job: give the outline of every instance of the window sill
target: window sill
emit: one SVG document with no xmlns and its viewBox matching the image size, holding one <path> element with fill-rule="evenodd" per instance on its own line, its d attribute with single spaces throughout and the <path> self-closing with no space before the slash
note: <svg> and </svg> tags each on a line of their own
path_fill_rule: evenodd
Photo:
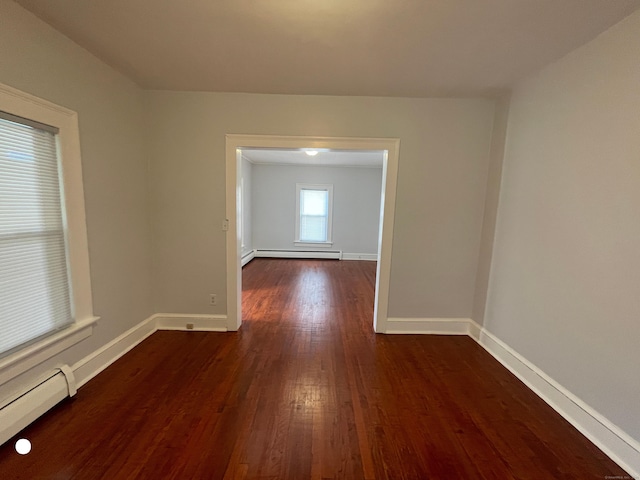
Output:
<svg viewBox="0 0 640 480">
<path fill-rule="evenodd" d="M 76 344 L 92 335 L 93 331 L 93 327 L 100 317 L 90 317 L 79 321 L 62 330 L 24 348 L 4 358 L 0 359 L 0 385 L 32 368 Z"/>
<path fill-rule="evenodd" d="M 297 247 L 315 247 L 328 248 L 332 247 L 333 243 L 334 242 L 311 242 L 295 241 L 294 244 Z"/>
</svg>

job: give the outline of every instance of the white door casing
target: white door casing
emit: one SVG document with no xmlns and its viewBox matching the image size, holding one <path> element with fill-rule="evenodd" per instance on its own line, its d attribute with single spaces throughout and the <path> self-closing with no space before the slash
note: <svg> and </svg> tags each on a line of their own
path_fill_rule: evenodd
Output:
<svg viewBox="0 0 640 480">
<path fill-rule="evenodd" d="M 240 233 L 241 211 L 239 207 L 241 199 L 241 148 L 301 149 L 310 148 L 345 150 L 370 150 L 385 151 L 383 166 L 378 253 L 373 327 L 375 332 L 385 333 L 387 328 L 388 306 L 394 219 L 400 140 L 395 138 L 364 138 L 293 136 L 226 134 L 226 218 L 228 229 L 226 242 L 227 296 L 227 330 L 236 331 L 240 328 L 242 320 L 241 310 L 241 242 Z"/>
</svg>

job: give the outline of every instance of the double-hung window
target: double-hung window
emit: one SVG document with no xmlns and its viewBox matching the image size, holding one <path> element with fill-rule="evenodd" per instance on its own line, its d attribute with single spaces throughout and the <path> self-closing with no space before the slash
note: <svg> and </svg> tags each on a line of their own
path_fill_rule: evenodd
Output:
<svg viewBox="0 0 640 480">
<path fill-rule="evenodd" d="M 92 310 L 82 182 L 76 113 L 0 84 L 0 372 L 24 358 L 18 352 L 27 347 L 40 359 L 52 355 L 89 335 L 91 326 L 95 321 Z"/>
<path fill-rule="evenodd" d="M 296 219 L 296 243 L 331 245 L 331 240 L 333 185 L 319 185 L 297 184 Z"/>
<path fill-rule="evenodd" d="M 73 321 L 70 298 L 65 236 L 63 224 L 57 141 L 58 129 L 0 112 L 0 310 L 2 330 L 0 334 L 0 352 L 5 352 L 34 339 L 68 325 Z"/>
</svg>

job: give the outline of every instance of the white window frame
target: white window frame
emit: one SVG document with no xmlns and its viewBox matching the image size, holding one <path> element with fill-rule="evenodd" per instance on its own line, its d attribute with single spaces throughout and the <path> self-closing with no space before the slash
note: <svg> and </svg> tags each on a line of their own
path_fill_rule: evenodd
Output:
<svg viewBox="0 0 640 480">
<path fill-rule="evenodd" d="M 89 260 L 79 135 L 77 113 L 47 101 L 0 83 L 0 110 L 27 119 L 58 128 L 58 140 L 61 168 L 63 218 L 66 231 L 72 310 L 74 314 L 74 322 L 64 329 L 53 333 L 0 359 L 0 385 L 72 346 L 90 336 L 94 325 L 99 318 L 93 315 L 92 295 Z"/>
<path fill-rule="evenodd" d="M 296 183 L 296 206 L 295 229 L 295 237 L 294 246 L 310 247 L 320 247 L 325 248 L 333 246 L 332 235 L 332 223 L 333 201 L 333 184 L 316 184 Z M 300 206 L 300 196 L 302 190 L 319 190 L 328 192 L 328 204 L 327 227 L 327 240 L 324 242 L 315 242 L 305 241 L 300 239 L 300 221 L 301 217 Z"/>
</svg>

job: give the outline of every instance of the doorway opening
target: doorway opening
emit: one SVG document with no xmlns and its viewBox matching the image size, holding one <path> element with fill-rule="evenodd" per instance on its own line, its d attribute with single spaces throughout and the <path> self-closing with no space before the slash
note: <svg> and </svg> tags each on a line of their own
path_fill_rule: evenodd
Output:
<svg viewBox="0 0 640 480">
<path fill-rule="evenodd" d="M 380 151 L 382 159 L 382 181 L 380 197 L 380 216 L 377 247 L 377 267 L 373 324 L 374 332 L 386 333 L 390 274 L 398 163 L 399 139 L 326 137 L 303 137 L 256 135 L 226 135 L 226 212 L 228 225 L 227 244 L 227 330 L 234 331 L 240 328 L 242 321 L 242 192 L 243 188 L 242 165 L 242 149 L 264 149 L 302 151 L 311 149 L 318 150 L 347 152 Z"/>
</svg>

